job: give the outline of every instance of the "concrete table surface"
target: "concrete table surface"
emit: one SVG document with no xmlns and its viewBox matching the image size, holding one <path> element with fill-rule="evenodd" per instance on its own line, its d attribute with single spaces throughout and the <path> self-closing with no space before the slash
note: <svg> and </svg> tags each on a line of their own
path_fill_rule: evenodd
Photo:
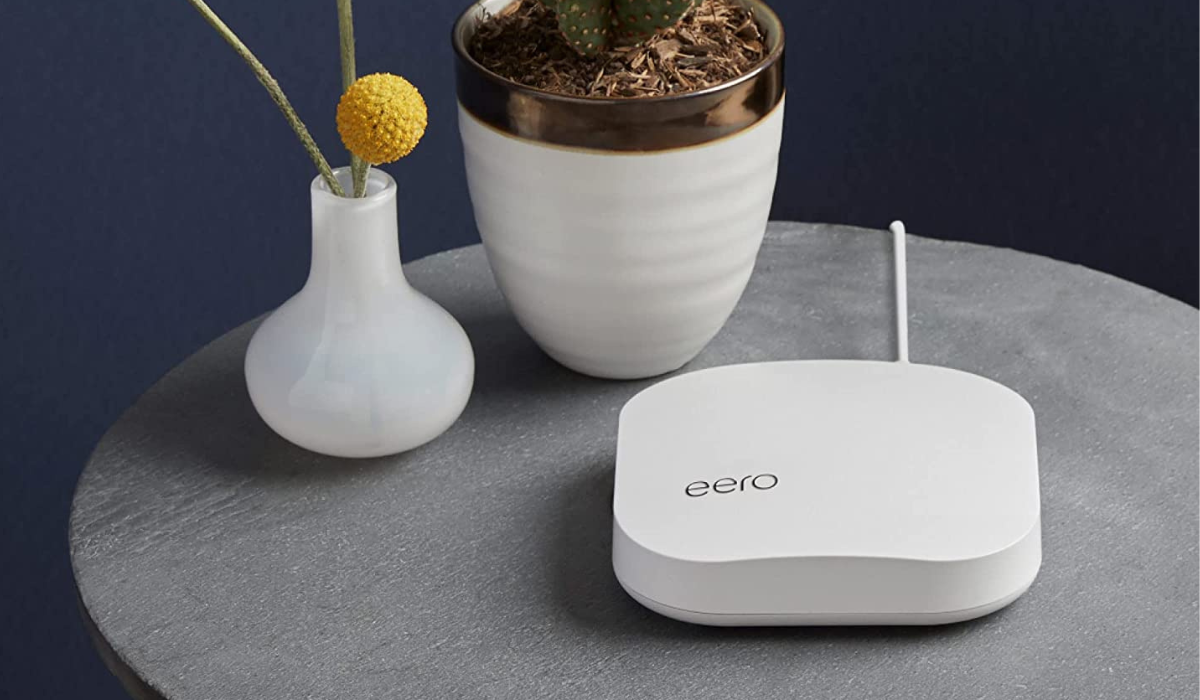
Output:
<svg viewBox="0 0 1200 700">
<path fill-rule="evenodd" d="M 476 391 L 461 420 L 437 441 L 405 455 L 369 461 L 342 461 L 309 454 L 274 435 L 255 415 L 243 384 L 242 357 L 254 324 L 243 325 L 198 352 L 152 387 L 103 438 L 79 480 L 69 531 L 72 560 L 85 617 L 109 663 L 137 696 L 176 700 L 442 698 L 948 698 L 1197 698 L 1198 315 L 1195 309 L 1138 286 L 1084 268 L 1007 250 L 914 238 L 909 243 L 912 360 L 982 373 L 1023 393 L 1038 414 L 1045 562 L 1032 589 L 1008 609 L 976 621 L 941 628 L 709 629 L 675 622 L 646 611 L 622 593 L 610 570 L 610 506 L 617 414 L 624 401 L 651 382 L 606 382 L 577 375 L 549 361 L 521 331 L 501 300 L 479 246 L 436 255 L 406 267 L 411 281 L 461 319 L 477 352 Z M 736 362 L 801 358 L 892 358 L 890 242 L 883 232 L 819 225 L 772 224 L 746 295 L 723 331 L 685 371 Z"/>
</svg>

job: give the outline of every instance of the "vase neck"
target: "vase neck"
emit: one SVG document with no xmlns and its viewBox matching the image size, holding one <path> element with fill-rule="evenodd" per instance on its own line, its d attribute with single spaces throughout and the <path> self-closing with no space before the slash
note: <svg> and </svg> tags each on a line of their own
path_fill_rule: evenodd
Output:
<svg viewBox="0 0 1200 700">
<path fill-rule="evenodd" d="M 312 192 L 312 227 L 313 245 L 309 284 L 334 284 L 351 289 L 366 289 L 405 283 L 399 253 L 395 182 L 385 174 L 374 171 L 367 196 L 362 198 L 339 197 L 315 185 Z"/>
</svg>

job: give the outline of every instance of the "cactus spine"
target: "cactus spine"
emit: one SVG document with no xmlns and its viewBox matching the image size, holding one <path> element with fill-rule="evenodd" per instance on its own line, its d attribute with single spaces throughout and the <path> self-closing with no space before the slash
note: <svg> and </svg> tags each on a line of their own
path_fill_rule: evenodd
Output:
<svg viewBox="0 0 1200 700">
<path fill-rule="evenodd" d="M 569 44 L 581 54 L 592 56 L 614 44 L 637 44 L 649 38 L 658 30 L 674 25 L 692 5 L 695 0 L 541 0 L 542 4 L 555 13 L 561 31 Z"/>
</svg>

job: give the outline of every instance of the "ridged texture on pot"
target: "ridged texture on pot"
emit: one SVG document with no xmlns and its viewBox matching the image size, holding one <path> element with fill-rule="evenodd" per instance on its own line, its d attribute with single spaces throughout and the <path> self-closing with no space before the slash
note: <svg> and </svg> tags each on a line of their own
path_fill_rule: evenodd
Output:
<svg viewBox="0 0 1200 700">
<path fill-rule="evenodd" d="M 497 282 L 522 326 L 549 355 L 574 370 L 604 378 L 642 378 L 675 370 L 695 356 L 714 337 L 735 307 L 751 274 L 769 216 L 776 177 L 784 109 L 783 103 L 753 127 L 701 146 L 642 153 L 617 153 L 557 147 L 513 137 L 489 127 L 460 107 L 459 116 L 470 192 L 478 227 Z"/>
</svg>

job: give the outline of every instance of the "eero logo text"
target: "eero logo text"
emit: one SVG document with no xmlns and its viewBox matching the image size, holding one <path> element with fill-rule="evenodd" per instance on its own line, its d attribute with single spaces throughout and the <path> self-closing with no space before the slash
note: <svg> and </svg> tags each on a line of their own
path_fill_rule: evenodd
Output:
<svg viewBox="0 0 1200 700">
<path fill-rule="evenodd" d="M 768 473 L 744 476 L 740 481 L 734 478 L 728 477 L 718 479 L 710 483 L 706 481 L 696 481 L 689 484 L 685 487 L 684 491 L 687 496 L 695 498 L 704 496 L 711 492 L 718 494 L 727 494 L 735 492 L 743 492 L 749 489 L 761 491 L 770 490 L 778 484 L 779 480 L 776 475 Z"/>
</svg>

